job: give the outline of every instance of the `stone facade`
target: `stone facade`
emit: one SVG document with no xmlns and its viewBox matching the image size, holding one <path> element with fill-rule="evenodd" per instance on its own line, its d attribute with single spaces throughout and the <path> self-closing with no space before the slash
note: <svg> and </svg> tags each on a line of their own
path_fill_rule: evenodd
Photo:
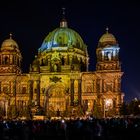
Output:
<svg viewBox="0 0 140 140">
<path fill-rule="evenodd" d="M 47 37 L 44 40 L 41 47 L 38 50 L 38 54 L 35 58 L 29 69 L 29 73 L 22 73 L 21 65 L 22 57 L 19 48 L 18 44 L 12 39 L 12 35 L 10 35 L 10 39 L 7 39 L 2 43 L 0 51 L 0 106 L 1 116 L 5 116 L 6 118 L 14 116 L 14 112 L 16 116 L 27 116 L 30 112 L 33 113 L 37 112 L 37 109 L 42 110 L 44 115 L 56 116 L 58 111 L 62 115 L 66 116 L 77 115 L 81 115 L 90 113 L 96 116 L 102 116 L 102 117 L 118 115 L 119 113 L 119 108 L 123 101 L 123 97 L 124 95 L 121 90 L 121 79 L 122 75 L 119 57 L 119 46 L 117 42 L 115 37 L 107 31 L 101 37 L 98 44 L 96 51 L 97 58 L 96 71 L 90 72 L 88 70 L 89 61 L 88 50 L 87 46 L 86 46 L 78 33 L 71 29 L 67 27 L 67 21 L 63 19 L 60 23 L 60 27 L 49 33 Z"/>
</svg>

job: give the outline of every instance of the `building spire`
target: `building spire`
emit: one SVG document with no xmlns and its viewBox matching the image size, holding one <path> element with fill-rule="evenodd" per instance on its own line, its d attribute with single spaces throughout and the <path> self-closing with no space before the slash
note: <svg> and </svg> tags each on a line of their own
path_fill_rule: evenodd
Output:
<svg viewBox="0 0 140 140">
<path fill-rule="evenodd" d="M 62 18 L 66 19 L 65 18 L 65 9 L 67 8 L 63 7 L 62 8 Z"/>
<path fill-rule="evenodd" d="M 65 18 L 65 9 L 67 8 L 63 7 L 62 8 L 62 18 L 60 22 L 60 27 L 67 27 L 67 22 Z"/>
</svg>

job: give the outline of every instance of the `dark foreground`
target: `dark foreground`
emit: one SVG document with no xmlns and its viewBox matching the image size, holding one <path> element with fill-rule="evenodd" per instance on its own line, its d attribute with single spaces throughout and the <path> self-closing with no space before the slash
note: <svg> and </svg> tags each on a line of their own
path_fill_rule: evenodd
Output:
<svg viewBox="0 0 140 140">
<path fill-rule="evenodd" d="M 89 118 L 91 119 L 82 120 L 78 119 L 74 120 L 55 120 L 35 121 L 1 121 L 0 124 L 0 140 L 58 140 L 56 139 L 63 140 L 76 140 L 74 139 L 81 140 L 125 140 L 129 139 L 133 140 L 138 139 L 140 138 L 140 119 L 128 118 L 119 118 L 103 119 L 99 119 Z"/>
</svg>

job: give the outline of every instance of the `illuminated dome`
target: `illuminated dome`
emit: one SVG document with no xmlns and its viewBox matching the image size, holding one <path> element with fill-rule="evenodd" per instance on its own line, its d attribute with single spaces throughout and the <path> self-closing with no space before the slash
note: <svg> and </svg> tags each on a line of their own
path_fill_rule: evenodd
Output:
<svg viewBox="0 0 140 140">
<path fill-rule="evenodd" d="M 86 46 L 83 41 L 79 34 L 75 31 L 67 27 L 67 23 L 66 20 L 63 19 L 60 23 L 60 27 L 58 28 L 57 28 L 48 34 L 44 40 L 40 48 L 39 47 L 39 52 L 42 52 L 51 50 L 55 49 L 53 50 L 67 50 L 69 48 L 77 48 L 83 51 L 87 50 L 86 49 Z"/>
<path fill-rule="evenodd" d="M 102 35 L 100 39 L 99 38 L 99 43 L 107 43 L 108 42 L 116 44 L 117 43 L 116 39 L 113 34 L 112 34 L 108 32 L 108 28 L 106 28 L 106 33 Z"/>
<path fill-rule="evenodd" d="M 2 45 L 1 46 L 1 51 L 17 51 L 18 53 L 19 49 L 18 44 L 16 43 L 17 42 L 12 39 L 12 34 L 10 34 L 10 38 L 3 41 Z"/>
</svg>

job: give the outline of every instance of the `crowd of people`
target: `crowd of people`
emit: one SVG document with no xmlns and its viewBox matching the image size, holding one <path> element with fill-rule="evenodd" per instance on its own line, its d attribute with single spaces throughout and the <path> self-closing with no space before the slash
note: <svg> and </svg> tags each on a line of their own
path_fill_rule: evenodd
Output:
<svg viewBox="0 0 140 140">
<path fill-rule="evenodd" d="M 86 119 L 79 119 L 81 118 L 73 119 L 61 119 L 55 120 L 57 119 L 37 120 L 1 120 L 0 123 L 0 140 L 58 140 L 56 139 L 65 140 L 76 140 L 74 139 L 81 140 L 118 140 L 131 139 L 135 140 L 135 139 L 140 137 L 140 119 L 136 118 L 121 118 L 99 119 L 91 117 L 90 117 Z"/>
</svg>

